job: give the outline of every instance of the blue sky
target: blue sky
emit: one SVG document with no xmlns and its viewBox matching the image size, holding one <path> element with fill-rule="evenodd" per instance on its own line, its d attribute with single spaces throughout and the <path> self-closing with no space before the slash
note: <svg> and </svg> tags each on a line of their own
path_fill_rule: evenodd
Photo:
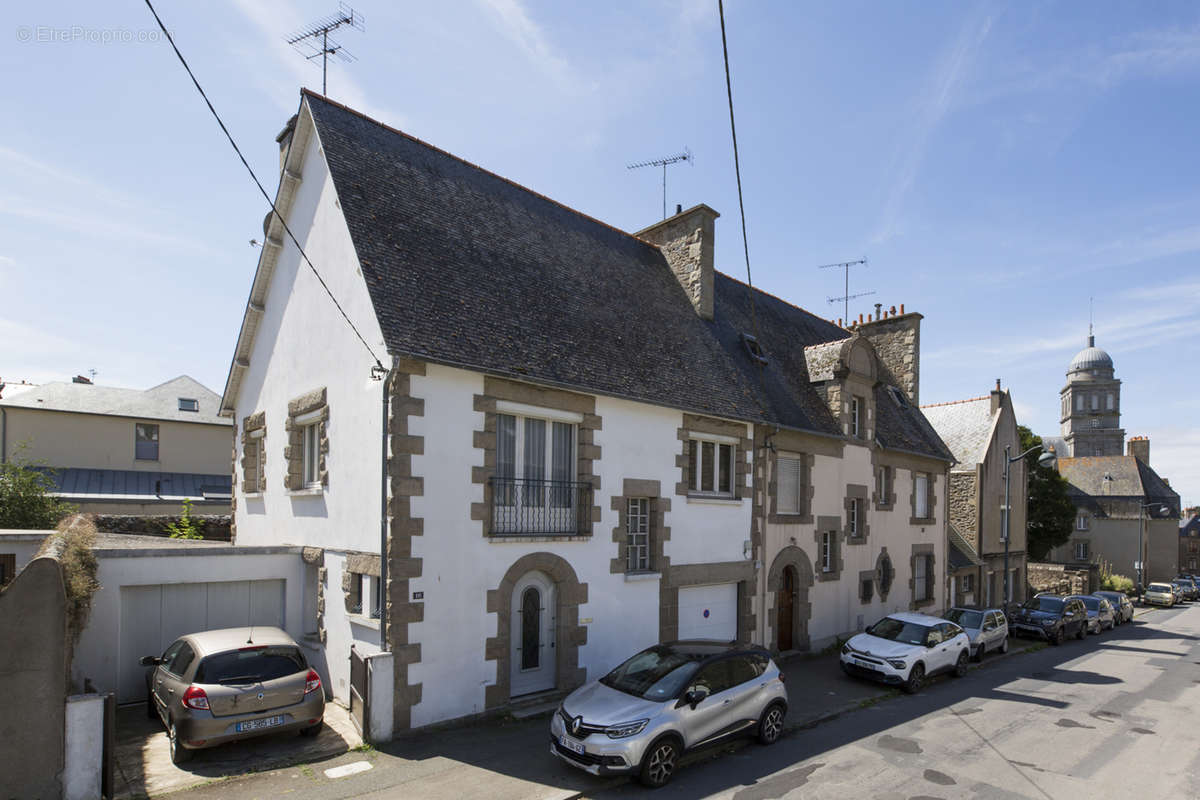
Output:
<svg viewBox="0 0 1200 800">
<path fill-rule="evenodd" d="M 1094 297 L 1097 343 L 1112 354 L 1122 386 L 1126 433 L 1151 436 L 1153 464 L 1191 504 L 1200 503 L 1200 404 L 1190 379 L 1200 361 L 1200 172 L 1195 141 L 1200 115 L 1200 7 L 1193 3 L 780 3 L 730 1 L 726 9 L 753 275 L 757 286 L 826 317 L 840 316 L 841 274 L 816 265 L 867 256 L 850 289 L 877 293 L 852 302 L 852 314 L 902 303 L 923 314 L 921 401 L 929 403 L 983 395 L 998 377 L 1012 390 L 1021 421 L 1041 433 L 1054 433 L 1065 368 L 1087 335 L 1089 298 Z M 222 390 L 253 271 L 266 208 L 139 1 L 121 4 L 72 3 L 16 8 L 5 17 L 10 42 L 0 50 L 6 112 L 0 123 L 0 377 L 44 382 L 95 369 L 100 383 L 146 388 L 183 372 Z M 680 0 L 583 4 L 518 0 L 398 3 L 357 0 L 367 28 L 339 37 L 359 61 L 330 66 L 329 96 L 618 227 L 636 231 L 661 217 L 660 172 L 624 166 L 691 147 L 696 162 L 669 170 L 668 204 L 705 202 L 723 213 L 717 228 L 717 269 L 744 278 L 716 1 Z M 337 9 L 332 0 L 160 2 L 159 11 L 260 176 L 269 180 L 278 168 L 274 137 L 297 105 L 300 85 L 320 88 L 320 72 L 283 42 L 288 33 Z"/>
</svg>

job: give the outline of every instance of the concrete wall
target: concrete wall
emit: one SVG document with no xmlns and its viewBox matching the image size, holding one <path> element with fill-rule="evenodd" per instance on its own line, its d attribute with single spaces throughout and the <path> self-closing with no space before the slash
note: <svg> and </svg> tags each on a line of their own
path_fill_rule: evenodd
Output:
<svg viewBox="0 0 1200 800">
<path fill-rule="evenodd" d="M 102 776 L 104 736 L 104 698 L 96 694 L 70 696 L 66 701 L 65 742 L 63 793 L 64 800 L 92 800 L 100 796 Z"/>
<path fill-rule="evenodd" d="M 1076 541 L 1089 542 L 1089 563 L 1108 562 L 1112 572 L 1138 580 L 1135 563 L 1138 559 L 1139 530 L 1143 531 L 1143 546 L 1145 550 L 1145 582 L 1169 580 L 1179 572 L 1178 521 L 1173 519 L 1149 519 L 1144 521 L 1134 518 L 1089 516 L 1089 526 L 1086 531 L 1072 530 L 1071 538 L 1067 544 L 1054 549 L 1048 554 L 1047 561 L 1070 564 L 1078 563 L 1075 557 Z"/>
<path fill-rule="evenodd" d="M 38 551 L 49 532 L 45 531 L 15 530 L 0 530 L 0 554 L 13 554 L 15 558 L 15 567 L 18 572 L 24 568 Z"/>
<path fill-rule="evenodd" d="M 65 596 L 60 565 L 54 558 L 43 557 L 33 560 L 0 594 L 0 709 L 0 791 L 5 797 L 54 798 L 62 796 L 63 788 L 66 660 L 67 656 Z"/>
<path fill-rule="evenodd" d="M 84 468 L 208 474 L 226 474 L 229 469 L 230 447 L 230 430 L 229 426 L 9 407 L 7 411 L 7 440 L 10 459 L 20 444 L 29 443 L 23 457 L 51 466 Z M 135 459 L 135 424 L 139 422 L 159 424 L 159 458 L 156 462 Z"/>
</svg>

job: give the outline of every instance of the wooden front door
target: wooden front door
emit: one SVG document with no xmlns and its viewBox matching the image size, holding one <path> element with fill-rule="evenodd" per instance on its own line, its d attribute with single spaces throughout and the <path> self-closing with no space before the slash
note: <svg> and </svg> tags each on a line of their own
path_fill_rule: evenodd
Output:
<svg viewBox="0 0 1200 800">
<path fill-rule="evenodd" d="M 782 584 L 777 593 L 776 606 L 777 647 L 780 652 L 793 649 L 794 605 L 796 590 L 796 577 L 794 568 L 790 566 L 784 568 L 782 576 Z"/>
</svg>

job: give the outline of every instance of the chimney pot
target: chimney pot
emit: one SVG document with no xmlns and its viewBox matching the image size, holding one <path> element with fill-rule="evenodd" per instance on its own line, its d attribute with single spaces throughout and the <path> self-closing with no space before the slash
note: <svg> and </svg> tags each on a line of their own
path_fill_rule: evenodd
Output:
<svg viewBox="0 0 1200 800">
<path fill-rule="evenodd" d="M 840 327 L 844 327 L 843 322 L 843 318 L 838 318 L 837 321 L 837 325 Z"/>
<path fill-rule="evenodd" d="M 675 215 L 676 214 L 677 215 L 682 213 L 682 205 L 677 203 Z"/>
<path fill-rule="evenodd" d="M 1001 389 L 1001 379 L 997 377 L 996 382 L 996 391 L 1000 391 Z"/>
<path fill-rule="evenodd" d="M 883 318 L 882 313 L 882 303 L 875 303 L 875 316 L 877 320 L 878 320 Z"/>
<path fill-rule="evenodd" d="M 863 323 L 863 315 L 861 312 L 858 317 L 858 323 L 861 324 Z"/>
<path fill-rule="evenodd" d="M 905 312 L 905 308 L 904 303 L 900 304 L 900 310 L 899 312 L 902 316 Z"/>
</svg>

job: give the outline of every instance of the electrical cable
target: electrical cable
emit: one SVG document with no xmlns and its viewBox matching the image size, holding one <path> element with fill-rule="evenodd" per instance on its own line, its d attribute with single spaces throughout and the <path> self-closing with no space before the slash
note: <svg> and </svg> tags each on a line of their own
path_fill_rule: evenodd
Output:
<svg viewBox="0 0 1200 800">
<path fill-rule="evenodd" d="M 351 320 L 315 266 L 306 253 L 284 218 L 278 211 L 273 200 L 265 189 L 217 112 L 152 4 L 150 0 L 144 0 L 189 77 L 235 152 L 274 214 L 308 266 L 345 321 L 367 350 L 378 369 L 383 370 L 383 366 L 371 347 Z"/>
</svg>

